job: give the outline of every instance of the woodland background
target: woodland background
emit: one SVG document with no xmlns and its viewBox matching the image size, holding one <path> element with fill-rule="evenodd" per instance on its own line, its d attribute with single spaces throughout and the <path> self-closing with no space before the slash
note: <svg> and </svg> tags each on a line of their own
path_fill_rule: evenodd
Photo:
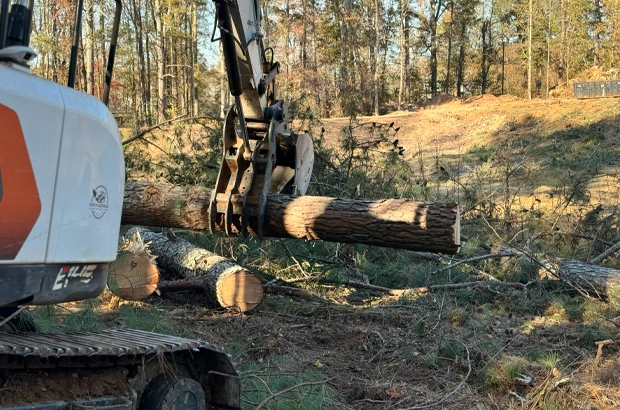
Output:
<svg viewBox="0 0 620 410">
<path fill-rule="evenodd" d="M 347 116 L 359 114 L 378 114 L 409 107 L 412 103 L 434 96 L 441 91 L 460 96 L 506 93 L 522 97 L 547 97 L 556 86 L 569 83 L 578 73 L 595 66 L 607 71 L 617 66 L 619 57 L 620 13 L 619 0 L 420 0 L 278 0 L 263 2 L 265 46 L 274 48 L 275 60 L 281 62 L 280 97 L 317 117 Z M 213 1 L 143 0 L 125 0 L 113 82 L 111 107 L 121 126 L 137 129 L 175 116 L 209 114 L 219 116 L 220 106 L 227 98 L 226 85 L 217 44 L 211 42 L 214 20 Z M 44 0 L 36 4 L 32 45 L 40 54 L 34 68 L 37 74 L 64 83 L 67 76 L 75 3 L 64 0 Z M 114 3 L 110 1 L 86 0 L 81 48 L 78 65 L 77 88 L 97 96 L 101 95 Z"/>
</svg>

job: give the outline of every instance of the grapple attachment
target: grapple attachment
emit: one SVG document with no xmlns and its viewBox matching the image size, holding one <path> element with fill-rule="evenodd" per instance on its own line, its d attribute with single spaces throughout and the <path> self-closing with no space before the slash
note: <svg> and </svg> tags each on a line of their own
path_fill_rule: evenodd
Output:
<svg viewBox="0 0 620 410">
<path fill-rule="evenodd" d="M 215 189 L 212 193 L 209 214 L 209 224 L 211 232 L 222 231 L 229 235 L 236 233 L 252 233 L 262 238 L 266 202 L 269 194 L 305 195 L 310 182 L 314 158 L 312 139 L 307 134 L 295 134 L 288 127 L 285 104 L 280 101 L 270 108 L 270 123 L 248 123 L 248 144 L 237 127 L 234 119 L 238 116 L 234 106 L 227 110 L 223 133 L 223 156 Z"/>
</svg>

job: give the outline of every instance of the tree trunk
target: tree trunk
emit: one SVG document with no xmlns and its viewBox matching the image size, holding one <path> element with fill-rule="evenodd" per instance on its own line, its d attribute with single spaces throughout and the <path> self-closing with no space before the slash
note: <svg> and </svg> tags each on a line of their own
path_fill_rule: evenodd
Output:
<svg viewBox="0 0 620 410">
<path fill-rule="evenodd" d="M 544 262 L 545 268 L 539 269 L 539 276 L 543 278 L 552 279 L 560 279 L 569 283 L 596 297 L 618 298 L 620 295 L 620 271 L 613 269 L 575 260 L 565 259 L 559 259 L 553 262 L 549 261 Z M 551 275 L 552 271 L 556 276 Z"/>
<path fill-rule="evenodd" d="M 430 80 L 431 92 L 432 98 L 438 94 L 438 89 L 437 85 L 438 81 L 438 63 L 437 59 L 438 45 L 437 26 L 439 18 L 441 14 L 441 5 L 435 0 L 430 1 L 430 17 L 429 21 L 430 41 L 430 73 L 431 78 Z"/>
<path fill-rule="evenodd" d="M 348 115 L 350 110 L 348 106 L 348 102 L 346 101 L 347 87 L 349 72 L 347 67 L 349 63 L 347 47 L 349 33 L 348 32 L 349 24 L 347 19 L 342 19 L 340 22 L 341 31 L 340 36 L 340 68 L 339 66 L 340 78 L 339 88 L 340 94 L 340 101 L 342 112 Z M 344 0 L 344 11 L 343 15 L 347 18 L 350 14 L 351 8 L 351 0 Z"/>
<path fill-rule="evenodd" d="M 85 58 L 86 80 L 86 92 L 89 94 L 94 95 L 94 83 L 95 85 L 94 69 L 94 4 L 93 0 L 89 0 L 85 2 L 86 14 L 86 36 Z"/>
<path fill-rule="evenodd" d="M 528 17 L 528 41 L 527 64 L 527 83 L 528 99 L 531 100 L 532 98 L 532 26 L 533 22 L 532 21 L 532 12 L 533 14 L 532 5 L 532 0 L 529 0 Z"/>
<path fill-rule="evenodd" d="M 373 61 L 373 107 L 374 115 L 379 116 L 379 84 L 381 77 L 379 67 L 379 54 L 381 43 L 380 41 L 381 37 L 382 24 L 381 15 L 381 9 L 382 5 L 380 0 L 375 0 L 375 29 L 374 38 L 374 52 L 372 57 Z"/>
<path fill-rule="evenodd" d="M 307 67 L 307 16 L 308 18 L 307 9 L 307 0 L 302 0 L 302 26 L 301 47 L 300 57 L 301 61 L 301 67 L 305 70 Z"/>
<path fill-rule="evenodd" d="M 401 0 L 399 7 L 400 7 L 401 17 L 399 42 L 400 76 L 398 108 L 399 110 L 403 110 L 403 103 L 405 104 L 405 108 L 408 108 L 408 102 L 409 104 L 407 89 L 407 83 L 409 75 L 409 21 L 408 23 L 409 15 L 408 3 Z"/>
<path fill-rule="evenodd" d="M 155 23 L 156 31 L 157 70 L 158 106 L 158 118 L 159 122 L 164 121 L 167 117 L 167 104 L 165 90 L 165 65 L 166 61 L 165 36 L 165 28 L 162 16 L 163 12 L 160 0 L 155 0 L 153 15 L 153 19 Z"/>
<path fill-rule="evenodd" d="M 269 195 L 266 205 L 264 235 L 268 237 L 294 238 L 312 240 L 317 239 L 348 243 L 356 243 L 413 250 L 454 254 L 460 246 L 460 223 L 458 206 L 454 204 L 431 204 L 408 200 L 387 199 L 381 200 L 354 200 L 307 196 L 295 197 L 284 195 Z M 163 184 L 128 183 L 125 188 L 125 196 L 122 223 L 129 224 L 186 228 L 201 230 L 208 229 L 208 211 L 210 191 L 202 187 L 186 187 Z M 249 226 L 255 232 L 256 227 Z"/>
<path fill-rule="evenodd" d="M 490 20 L 484 20 L 482 24 L 482 45 L 481 68 L 481 94 L 485 94 L 487 90 L 487 76 L 488 72 L 487 67 L 487 60 L 489 56 L 489 51 L 490 45 L 487 41 L 487 32 L 490 31 Z"/>
<path fill-rule="evenodd" d="M 447 58 L 446 77 L 444 89 L 446 93 L 451 94 L 450 85 L 450 69 L 451 63 L 452 41 L 452 26 L 454 15 L 453 4 L 451 4 L 450 17 L 448 24 L 448 47 Z"/>
<path fill-rule="evenodd" d="M 563 82 L 565 78 L 564 75 L 566 71 L 566 67 L 567 33 L 567 21 L 568 15 L 567 11 L 568 7 L 568 0 L 561 0 L 561 21 L 560 44 L 560 58 L 558 68 L 558 79 L 559 83 Z"/>
<path fill-rule="evenodd" d="M 463 91 L 464 71 L 465 59 L 466 23 L 462 21 L 461 26 L 461 31 L 459 39 L 459 55 L 457 73 L 457 96 L 462 97 L 464 93 Z"/>
<path fill-rule="evenodd" d="M 145 124 L 151 125 L 149 106 L 149 100 L 150 98 L 147 83 L 147 76 L 148 76 L 145 59 L 145 52 L 143 43 L 143 39 L 142 4 L 141 0 L 133 0 L 132 4 L 133 10 L 133 15 L 135 30 L 134 32 L 136 45 L 136 51 L 138 55 L 140 87 L 140 108 L 137 112 L 142 113 L 141 117 L 137 119 L 137 123 L 140 127 Z"/>
<path fill-rule="evenodd" d="M 158 288 L 161 292 L 184 290 L 203 290 L 209 302 L 236 311 L 245 312 L 254 308 L 262 301 L 263 293 L 262 282 L 253 274 L 230 260 L 201 248 L 196 247 L 184 239 L 178 238 L 171 239 L 144 228 L 131 228 L 126 235 L 132 235 L 137 231 L 144 242 L 149 244 L 149 250 L 153 255 L 157 256 L 156 263 L 161 270 L 160 274 L 162 279 L 168 279 L 159 283 Z"/>
</svg>

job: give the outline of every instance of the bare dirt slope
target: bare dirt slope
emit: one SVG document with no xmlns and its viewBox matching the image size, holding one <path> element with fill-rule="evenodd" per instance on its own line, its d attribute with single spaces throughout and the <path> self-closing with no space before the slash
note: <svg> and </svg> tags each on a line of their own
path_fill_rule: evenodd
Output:
<svg viewBox="0 0 620 410">
<path fill-rule="evenodd" d="M 411 111 L 400 111 L 377 117 L 359 117 L 363 121 L 371 121 L 394 122 L 394 127 L 399 127 L 399 141 L 407 150 L 410 157 L 421 149 L 432 155 L 436 149 L 445 154 L 464 153 L 472 147 L 498 143 L 527 134 L 538 133 L 544 134 L 559 130 L 587 126 L 601 120 L 613 118 L 620 114 L 620 99 L 601 99 L 579 100 L 573 98 L 567 99 L 536 99 L 531 101 L 510 95 L 496 96 L 489 94 L 461 99 L 443 94 L 427 101 Z M 346 126 L 349 120 L 344 118 L 325 121 L 326 137 L 330 142 L 338 136 L 342 127 Z M 611 142 L 617 144 L 617 140 Z"/>
</svg>

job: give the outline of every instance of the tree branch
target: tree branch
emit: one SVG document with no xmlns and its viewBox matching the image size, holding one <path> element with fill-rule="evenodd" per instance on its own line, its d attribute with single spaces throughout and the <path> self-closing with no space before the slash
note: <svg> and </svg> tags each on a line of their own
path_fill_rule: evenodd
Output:
<svg viewBox="0 0 620 410">
<path fill-rule="evenodd" d="M 518 251 L 509 251 L 507 252 L 502 252 L 483 255 L 478 256 L 458 261 L 454 263 L 439 269 L 431 273 L 430 275 L 434 275 L 438 274 L 462 264 L 474 262 L 478 261 L 492 258 L 513 257 L 523 255 L 523 253 Z"/>
<path fill-rule="evenodd" d="M 134 141 L 142 138 L 148 133 L 152 131 L 165 125 L 169 125 L 173 123 L 184 121 L 192 121 L 201 119 L 205 119 L 220 120 L 212 115 L 207 115 L 192 117 L 187 118 L 185 114 L 157 124 L 146 128 L 142 130 L 132 137 L 122 141 L 122 145 L 125 145 Z"/>
<path fill-rule="evenodd" d="M 332 380 L 332 378 L 324 380 L 315 382 L 309 382 L 301 383 L 278 392 L 273 394 L 262 401 L 254 410 L 259 410 L 263 408 L 268 402 L 277 397 L 293 390 L 304 386 L 324 384 Z"/>
<path fill-rule="evenodd" d="M 603 261 L 605 259 L 611 255 L 619 250 L 620 250 L 620 242 L 618 242 L 601 254 L 590 261 L 591 264 L 593 264 L 597 265 Z"/>
</svg>

